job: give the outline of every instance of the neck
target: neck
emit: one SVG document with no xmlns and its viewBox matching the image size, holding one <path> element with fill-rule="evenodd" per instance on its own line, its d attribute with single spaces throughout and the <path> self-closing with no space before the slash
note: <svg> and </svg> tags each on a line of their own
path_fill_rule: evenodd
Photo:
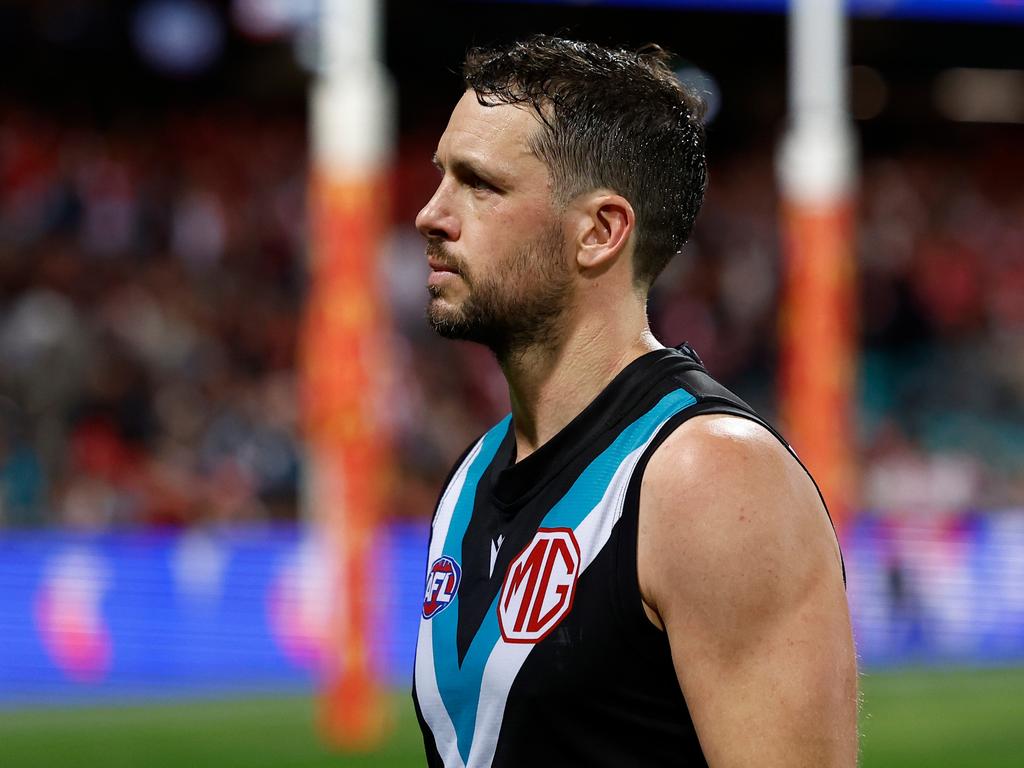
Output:
<svg viewBox="0 0 1024 768">
<path fill-rule="evenodd" d="M 569 326 L 556 343 L 532 346 L 500 356 L 499 363 L 508 382 L 516 441 L 516 462 L 521 461 L 554 436 L 584 409 L 622 369 L 634 360 L 652 350 L 663 348 L 650 331 L 644 305 L 626 313 L 607 312 Z"/>
</svg>

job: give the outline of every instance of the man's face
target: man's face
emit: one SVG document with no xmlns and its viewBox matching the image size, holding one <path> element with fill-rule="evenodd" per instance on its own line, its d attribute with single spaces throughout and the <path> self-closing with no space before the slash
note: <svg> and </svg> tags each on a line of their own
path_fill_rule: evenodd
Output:
<svg viewBox="0 0 1024 768">
<path fill-rule="evenodd" d="M 428 282 L 430 298 L 426 314 L 432 327 L 444 337 L 481 342 L 500 355 L 538 343 L 550 343 L 557 333 L 559 321 L 571 295 L 571 261 L 566 252 L 560 219 L 553 204 L 547 167 L 529 149 L 528 138 L 540 123 L 529 108 L 507 105 L 482 107 L 471 90 L 457 104 L 438 146 L 434 161 L 442 175 L 437 191 L 416 218 L 416 226 L 428 240 L 426 252 L 432 269 Z"/>
</svg>

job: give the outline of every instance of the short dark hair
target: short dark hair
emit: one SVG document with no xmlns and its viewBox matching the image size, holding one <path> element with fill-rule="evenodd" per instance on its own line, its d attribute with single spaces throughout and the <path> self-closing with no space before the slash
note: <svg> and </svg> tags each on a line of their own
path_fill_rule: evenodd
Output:
<svg viewBox="0 0 1024 768">
<path fill-rule="evenodd" d="M 531 149 L 549 166 L 556 198 L 563 203 L 588 190 L 606 186 L 629 200 L 637 216 L 634 283 L 648 287 L 688 239 L 703 198 L 707 182 L 703 124 L 704 102 L 696 93 L 683 86 L 668 65 L 670 56 L 655 44 L 633 52 L 541 34 L 523 41 L 495 47 L 475 47 L 467 53 L 463 69 L 464 85 L 475 92 L 480 105 L 527 104 L 536 111 L 544 126 L 531 140 Z"/>
</svg>

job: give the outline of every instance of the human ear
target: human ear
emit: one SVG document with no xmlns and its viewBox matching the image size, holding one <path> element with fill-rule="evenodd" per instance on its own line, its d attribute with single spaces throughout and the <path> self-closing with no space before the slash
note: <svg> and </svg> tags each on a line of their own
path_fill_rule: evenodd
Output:
<svg viewBox="0 0 1024 768">
<path fill-rule="evenodd" d="M 624 249 L 635 227 L 635 214 L 630 203 L 621 195 L 605 192 L 587 197 L 580 207 L 580 232 L 577 243 L 577 261 L 581 267 L 590 269 L 610 266 Z"/>
</svg>

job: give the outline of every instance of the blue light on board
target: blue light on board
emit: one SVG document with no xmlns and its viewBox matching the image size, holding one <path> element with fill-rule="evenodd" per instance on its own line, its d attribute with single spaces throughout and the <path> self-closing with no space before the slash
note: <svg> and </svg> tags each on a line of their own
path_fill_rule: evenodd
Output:
<svg viewBox="0 0 1024 768">
<path fill-rule="evenodd" d="M 933 19 L 931 20 L 1006 22 L 1024 23 L 1024 0 L 845 0 L 849 14 L 860 17 Z M 527 0 L 534 3 L 582 6 L 669 8 L 712 11 L 780 13 L 788 9 L 790 0 Z M 524 0 L 476 0 L 480 2 L 524 2 Z"/>
<path fill-rule="evenodd" d="M 328 634 L 324 632 L 324 602 L 315 535 L 292 525 L 215 532 L 134 530 L 87 535 L 55 531 L 0 531 L 0 713 L 18 706 L 112 699 L 313 690 L 317 684 Z M 856 517 L 842 537 L 852 618 L 860 662 L 869 669 L 901 664 L 1021 664 L 1024 660 L 1024 601 L 1019 583 L 1024 569 L 1024 508 L 991 513 L 927 517 L 864 515 Z M 372 659 L 380 677 L 400 690 L 411 684 L 417 630 L 421 621 L 429 523 L 419 521 L 386 526 L 374 547 L 371 602 Z"/>
</svg>

